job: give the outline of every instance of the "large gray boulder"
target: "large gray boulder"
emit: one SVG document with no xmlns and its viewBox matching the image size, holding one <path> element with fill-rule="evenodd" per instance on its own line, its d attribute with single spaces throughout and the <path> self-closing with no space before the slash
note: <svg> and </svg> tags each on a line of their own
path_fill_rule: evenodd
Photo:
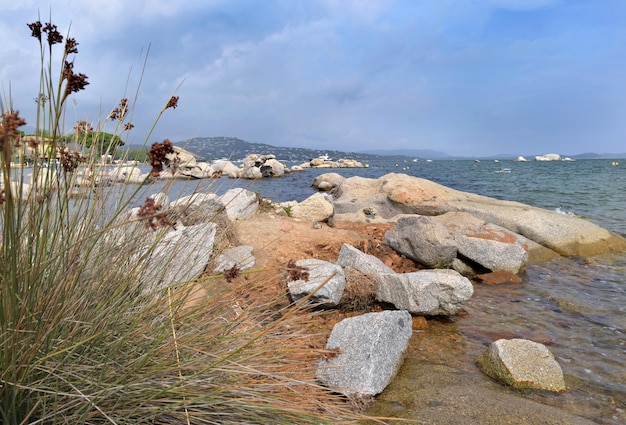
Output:
<svg viewBox="0 0 626 425">
<path fill-rule="evenodd" d="M 396 272 L 375 256 L 367 254 L 348 244 L 343 243 L 340 250 L 336 264 L 337 264 L 344 268 L 350 267 L 369 277 L 376 279 L 379 274 L 392 274 Z"/>
<path fill-rule="evenodd" d="M 310 294 L 323 284 L 311 298 L 310 302 L 314 304 L 318 304 L 323 307 L 332 307 L 336 306 L 340 303 L 346 283 L 345 274 L 342 268 L 338 265 L 321 260 L 315 259 L 297 260 L 295 263 L 297 267 L 302 267 L 307 274 L 306 278 L 295 280 L 288 282 L 288 288 L 291 298 L 295 301 L 302 299 Z"/>
<path fill-rule="evenodd" d="M 458 248 L 458 254 L 463 258 L 471 261 L 490 271 L 507 271 L 516 274 L 525 268 L 528 258 L 528 252 L 520 245 L 513 243 L 508 243 L 477 237 L 462 236 L 456 240 Z"/>
<path fill-rule="evenodd" d="M 140 280 L 146 285 L 146 292 L 156 291 L 178 283 L 190 281 L 198 278 L 204 271 L 213 251 L 217 226 L 213 223 L 205 223 L 187 227 L 180 224 L 163 235 L 158 232 L 146 231 L 145 245 L 134 254 L 136 259 L 143 258 Z"/>
<path fill-rule="evenodd" d="M 226 213 L 229 219 L 233 220 L 245 219 L 250 217 L 258 212 L 259 202 L 258 197 L 254 192 L 241 188 L 234 188 L 229 190 L 220 197 L 220 201 L 225 207 Z"/>
<path fill-rule="evenodd" d="M 477 358 L 477 363 L 481 370 L 491 377 L 517 389 L 524 390 L 540 389 L 556 392 L 566 391 L 562 370 L 552 354 L 544 345 L 529 340 L 519 339 L 501 339 L 492 343 L 486 352 Z"/>
<path fill-rule="evenodd" d="M 194 193 L 194 194 L 182 197 L 170 202 L 168 209 L 168 215 L 172 216 L 174 221 L 180 222 L 186 226 L 214 221 L 218 216 L 224 212 L 225 206 L 220 196 L 213 193 Z"/>
<path fill-rule="evenodd" d="M 457 245 L 447 228 L 442 225 L 433 218 L 424 216 L 415 215 L 399 218 L 394 231 L 386 232 L 385 237 L 385 243 L 399 253 L 427 267 L 434 268 L 449 268 L 457 254 Z"/>
<path fill-rule="evenodd" d="M 411 315 L 405 311 L 385 311 L 376 313 L 370 313 L 345 319 L 335 325 L 327 342 L 326 347 L 328 355 L 319 362 L 317 372 L 318 379 L 333 390 L 347 395 L 372 396 L 381 393 L 396 374 L 408 345 L 412 332 L 412 322 Z"/>
<path fill-rule="evenodd" d="M 379 301 L 391 303 L 398 309 L 406 310 L 413 314 L 422 315 L 454 315 L 458 313 L 466 302 L 470 300 L 473 294 L 473 286 L 469 280 L 454 270 L 444 269 L 424 270 L 410 273 L 398 274 L 383 274 L 379 276 L 377 292 L 376 296 Z"/>
</svg>

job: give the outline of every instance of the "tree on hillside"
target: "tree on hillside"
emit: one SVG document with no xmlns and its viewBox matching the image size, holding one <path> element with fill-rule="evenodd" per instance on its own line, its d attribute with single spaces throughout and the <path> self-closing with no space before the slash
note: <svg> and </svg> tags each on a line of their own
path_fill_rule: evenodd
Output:
<svg viewBox="0 0 626 425">
<path fill-rule="evenodd" d="M 125 144 L 123 140 L 119 136 L 109 133 L 98 131 L 94 131 L 91 125 L 85 121 L 79 121 L 74 128 L 76 132 L 66 137 L 66 140 L 75 142 L 84 146 L 89 149 L 93 148 L 97 149 L 100 154 L 104 154 L 106 152 L 113 153 L 119 147 Z"/>
</svg>

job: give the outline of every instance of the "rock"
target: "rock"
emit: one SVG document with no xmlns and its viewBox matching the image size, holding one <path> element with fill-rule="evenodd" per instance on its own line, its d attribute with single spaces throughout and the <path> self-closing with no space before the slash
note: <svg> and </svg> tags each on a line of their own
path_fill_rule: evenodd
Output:
<svg viewBox="0 0 626 425">
<path fill-rule="evenodd" d="M 207 178 L 211 177 L 213 173 L 213 169 L 208 163 L 202 162 L 198 162 L 191 166 L 179 167 L 178 172 L 181 176 L 194 178 L 199 179 Z"/>
<path fill-rule="evenodd" d="M 269 158 L 260 166 L 260 170 L 263 177 L 282 177 L 285 173 L 285 168 L 283 164 L 273 158 Z"/>
<path fill-rule="evenodd" d="M 481 370 L 489 376 L 514 388 L 524 390 L 541 389 L 556 392 L 561 392 L 566 390 L 562 371 L 551 352 L 543 345 L 529 340 L 519 339 L 501 339 L 492 343 L 486 352 L 477 358 L 477 363 Z"/>
<path fill-rule="evenodd" d="M 274 155 L 249 154 L 243 161 L 243 166 L 240 175 L 241 178 L 252 179 L 259 179 L 265 177 L 281 177 L 284 173 L 284 165 L 275 159 Z"/>
<path fill-rule="evenodd" d="M 454 270 L 438 270 L 421 270 L 416 272 L 401 274 L 380 274 L 379 283 L 376 296 L 379 301 L 391 303 L 398 309 L 406 310 L 413 314 L 426 315 L 456 315 L 471 297 L 473 293 L 473 286 L 469 280 Z"/>
<path fill-rule="evenodd" d="M 360 272 L 369 277 L 377 278 L 378 274 L 392 274 L 396 272 L 386 265 L 379 259 L 372 255 L 367 254 L 350 245 L 344 243 L 341 248 L 336 265 L 337 264 L 344 268 L 350 267 Z"/>
<path fill-rule="evenodd" d="M 362 163 L 358 161 L 353 159 L 348 159 L 342 158 L 337 161 L 337 166 L 340 168 L 362 168 L 364 167 Z"/>
<path fill-rule="evenodd" d="M 173 146 L 174 152 L 166 155 L 165 159 L 166 158 L 169 163 L 169 167 L 176 168 L 184 167 L 191 168 L 196 165 L 196 160 L 194 154 L 184 149 L 177 146 Z"/>
<path fill-rule="evenodd" d="M 150 197 L 154 200 L 155 204 L 160 205 L 163 207 L 168 206 L 170 202 L 167 194 L 163 192 L 158 192 L 156 193 L 151 195 Z"/>
<path fill-rule="evenodd" d="M 146 286 L 146 292 L 156 291 L 167 287 L 176 283 L 190 281 L 198 278 L 203 272 L 213 251 L 216 231 L 217 226 L 213 223 L 205 223 L 187 227 L 178 224 L 175 229 L 171 229 L 161 238 L 157 238 L 158 232 L 151 232 L 152 237 L 144 239 L 149 243 L 136 253 L 137 258 L 146 257 L 146 263 L 138 269 L 144 272 L 140 278 Z"/>
<path fill-rule="evenodd" d="M 335 325 L 327 342 L 326 347 L 328 354 L 319 362 L 316 375 L 320 381 L 335 391 L 348 395 L 365 396 L 373 396 L 382 392 L 396 374 L 408 345 L 412 333 L 411 322 L 411 315 L 405 311 L 384 311 L 376 313 L 370 313 L 345 319 Z"/>
<path fill-rule="evenodd" d="M 124 166 L 122 167 L 117 167 L 108 175 L 108 179 L 113 182 L 119 182 L 131 184 L 142 184 L 147 179 L 148 175 L 146 174 L 142 174 L 141 170 L 137 167 L 131 166 Z"/>
<path fill-rule="evenodd" d="M 451 189 L 431 181 L 402 174 L 391 173 L 374 180 L 357 177 L 348 178 L 333 191 L 336 220 L 353 218 L 354 214 L 366 207 L 375 207 L 383 218 L 390 220 L 401 214 L 417 214 L 431 216 L 437 216 L 452 212 L 465 212 L 485 222 L 494 224 L 531 240 L 562 255 L 573 256 L 588 256 L 626 249 L 626 239 L 581 218 L 557 213 L 517 202 L 501 200 Z"/>
<path fill-rule="evenodd" d="M 241 169 L 228 160 L 217 160 L 212 165 L 212 169 L 213 173 L 217 172 L 221 172 L 222 175 L 231 178 L 239 178 L 241 173 Z"/>
<path fill-rule="evenodd" d="M 551 153 L 552 154 L 548 154 L 536 156 L 533 158 L 537 161 L 559 161 L 561 160 L 561 156 L 559 154 Z"/>
<path fill-rule="evenodd" d="M 464 236 L 457 239 L 458 249 L 458 254 L 463 257 L 491 271 L 507 271 L 515 274 L 525 269 L 528 257 L 528 253 L 521 246 L 514 243 L 507 243 L 481 238 Z"/>
<path fill-rule="evenodd" d="M 169 204 L 169 209 L 175 221 L 179 221 L 186 226 L 215 221 L 216 217 L 225 211 L 225 206 L 221 197 L 213 193 L 196 193 L 177 199 Z"/>
<path fill-rule="evenodd" d="M 385 234 L 385 243 L 399 253 L 422 264 L 427 267 L 434 268 L 449 268 L 457 254 L 457 245 L 447 229 L 433 218 L 424 216 L 416 215 L 397 219 L 395 230 Z"/>
<path fill-rule="evenodd" d="M 410 214 L 414 213 L 413 208 L 405 208 L 400 204 L 392 202 L 389 198 L 382 190 L 382 180 L 378 179 L 371 179 L 355 176 L 343 180 L 342 183 L 332 190 L 333 201 L 337 218 L 349 221 L 357 221 L 370 222 L 372 218 L 367 216 L 363 211 L 373 209 L 377 211 L 377 218 L 376 222 L 387 222 L 393 219 L 399 214 L 405 213 Z"/>
<path fill-rule="evenodd" d="M 288 282 L 288 287 L 291 298 L 295 301 L 299 300 L 310 294 L 321 285 L 324 284 L 310 299 L 311 303 L 318 304 L 324 307 L 333 307 L 338 305 L 345 288 L 345 275 L 343 270 L 340 266 L 322 260 L 314 259 L 296 260 L 296 266 L 304 268 L 309 277 L 305 278 Z"/>
<path fill-rule="evenodd" d="M 256 214 L 259 204 L 256 194 L 248 190 L 241 188 L 234 188 L 228 190 L 225 194 L 220 197 L 220 201 L 225 207 L 228 218 L 232 220 L 244 219 Z"/>
<path fill-rule="evenodd" d="M 238 270 L 247 270 L 255 266 L 255 258 L 253 255 L 253 246 L 238 246 L 227 250 L 218 256 L 216 260 L 216 266 L 213 273 L 218 274 L 231 269 L 236 266 Z"/>
<path fill-rule="evenodd" d="M 326 173 L 320 175 L 315 178 L 312 184 L 312 187 L 318 190 L 323 191 L 328 191 L 340 185 L 346 178 L 337 173 Z"/>
<path fill-rule="evenodd" d="M 558 258 L 559 254 L 519 234 L 513 232 L 503 227 L 485 221 L 466 212 L 450 212 L 433 217 L 439 222 L 447 228 L 451 235 L 455 240 L 466 236 L 471 237 L 475 237 L 507 243 L 513 243 L 518 245 L 528 252 L 528 261 L 539 262 L 552 260 Z"/>
<path fill-rule="evenodd" d="M 321 222 L 328 220 L 328 218 L 332 216 L 334 211 L 332 202 L 327 197 L 320 193 L 315 193 L 303 201 L 292 206 L 290 212 L 292 217 L 305 220 Z"/>
</svg>

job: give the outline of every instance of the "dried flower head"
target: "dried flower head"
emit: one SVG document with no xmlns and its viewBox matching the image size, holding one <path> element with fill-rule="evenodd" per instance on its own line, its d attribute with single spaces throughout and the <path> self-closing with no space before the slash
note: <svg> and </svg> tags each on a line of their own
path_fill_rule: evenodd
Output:
<svg viewBox="0 0 626 425">
<path fill-rule="evenodd" d="M 48 100 L 48 98 L 45 94 L 41 93 L 40 93 L 38 97 L 34 98 L 35 103 L 42 106 L 45 105 Z"/>
<path fill-rule="evenodd" d="M 239 267 L 235 264 L 231 268 L 224 271 L 224 278 L 228 284 L 232 282 L 240 275 L 240 271 Z"/>
<path fill-rule="evenodd" d="M 77 54 L 78 52 L 77 46 L 80 44 L 73 38 L 67 38 L 66 40 L 65 49 L 65 53 L 66 55 L 73 54 Z"/>
<path fill-rule="evenodd" d="M 5 195 L 5 191 L 4 189 L 0 189 L 0 205 L 4 204 L 6 201 Z"/>
<path fill-rule="evenodd" d="M 0 123 L 0 146 L 4 149 L 5 143 L 9 143 L 10 140 L 18 138 L 20 134 L 18 130 L 19 127 L 26 124 L 26 122 L 23 118 L 19 117 L 19 111 L 8 111 L 3 114 Z"/>
<path fill-rule="evenodd" d="M 306 282 L 308 281 L 309 277 L 308 269 L 302 266 L 297 265 L 294 260 L 290 260 L 287 264 L 287 270 L 289 278 L 289 281 L 293 281 L 302 280 Z"/>
<path fill-rule="evenodd" d="M 164 227 L 173 225 L 167 217 L 165 212 L 159 212 L 163 206 L 156 204 L 153 198 L 147 198 L 143 205 L 139 209 L 138 213 L 138 217 L 147 219 L 146 223 L 146 227 L 147 227 L 154 231 L 159 227 Z"/>
<path fill-rule="evenodd" d="M 77 74 L 73 73 L 73 62 L 65 61 L 62 74 L 64 80 L 66 80 L 65 93 L 65 97 L 69 96 L 72 93 L 77 92 L 84 89 L 89 83 L 86 75 L 81 73 Z"/>
<path fill-rule="evenodd" d="M 63 169 L 65 173 L 70 173 L 74 172 L 85 159 L 79 152 L 69 152 L 65 151 L 61 153 L 61 164 Z"/>
<path fill-rule="evenodd" d="M 42 31 L 42 23 L 39 21 L 38 21 L 28 24 L 27 25 L 32 33 L 32 37 L 37 38 L 41 43 Z"/>
<path fill-rule="evenodd" d="M 121 98 L 119 106 L 115 107 L 107 117 L 107 119 L 109 119 L 113 121 L 117 120 L 122 121 L 124 120 L 128 111 L 128 99 L 126 98 Z"/>
<path fill-rule="evenodd" d="M 77 135 L 87 134 L 92 132 L 93 131 L 93 127 L 92 126 L 89 122 L 82 120 L 81 121 L 77 121 L 76 126 L 75 124 L 74 129 Z"/>
<path fill-rule="evenodd" d="M 134 127 L 134 126 L 131 122 L 125 124 L 122 131 L 129 131 L 133 129 Z"/>
<path fill-rule="evenodd" d="M 41 30 L 47 34 L 48 44 L 51 46 L 55 44 L 59 44 L 63 42 L 63 37 L 58 30 L 56 25 L 50 23 L 46 23 Z"/>
<path fill-rule="evenodd" d="M 165 139 L 162 144 L 157 142 L 153 143 L 148 155 L 150 159 L 150 164 L 152 168 L 150 175 L 153 177 L 158 177 L 160 173 L 163 169 L 163 163 L 167 161 L 166 156 L 167 155 L 175 152 L 173 145 L 168 139 Z"/>
<path fill-rule="evenodd" d="M 167 109 L 171 108 L 175 109 L 177 106 L 179 98 L 178 96 L 172 96 L 169 100 L 164 109 Z"/>
</svg>

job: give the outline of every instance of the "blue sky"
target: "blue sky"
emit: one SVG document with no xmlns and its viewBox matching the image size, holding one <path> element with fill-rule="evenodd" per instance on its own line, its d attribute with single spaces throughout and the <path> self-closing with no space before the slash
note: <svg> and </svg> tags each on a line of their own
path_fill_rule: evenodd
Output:
<svg viewBox="0 0 626 425">
<path fill-rule="evenodd" d="M 129 0 L 0 1 L 0 81 L 6 94 L 10 85 L 14 106 L 29 123 L 34 123 L 34 99 L 37 95 L 39 61 L 37 45 L 25 24 L 38 20 L 53 22 L 80 42 L 74 69 L 89 76 L 90 85 L 71 99 L 66 117 L 68 130 L 80 119 L 96 124 L 124 97 L 137 98 L 131 122 L 136 126 L 128 136 L 129 143 L 142 143 L 161 109 L 172 94 L 180 97 L 178 108 L 165 112 L 147 143 L 169 139 L 176 142 L 194 137 L 231 136 L 257 143 L 349 151 L 376 149 L 430 149 L 462 156 L 557 153 L 571 155 L 585 152 L 626 153 L 626 1 L 620 0 Z M 142 76 L 143 63 L 148 49 L 147 63 Z"/>
</svg>

